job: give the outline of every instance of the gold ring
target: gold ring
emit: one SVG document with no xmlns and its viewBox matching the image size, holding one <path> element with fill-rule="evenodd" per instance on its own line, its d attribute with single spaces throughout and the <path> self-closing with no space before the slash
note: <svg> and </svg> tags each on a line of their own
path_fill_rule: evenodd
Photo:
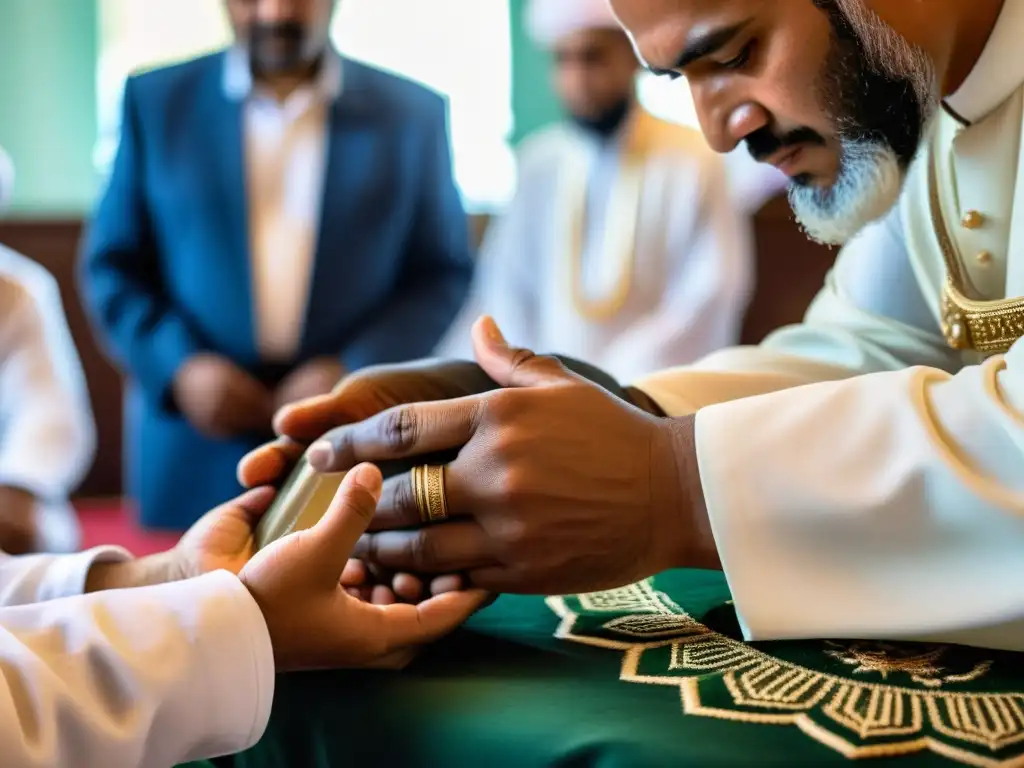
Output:
<svg viewBox="0 0 1024 768">
<path fill-rule="evenodd" d="M 427 524 L 441 522 L 448 518 L 448 513 L 445 483 L 445 475 L 446 467 L 442 465 L 420 465 L 413 467 L 411 473 L 412 487 L 415 501 L 422 523 Z"/>
</svg>

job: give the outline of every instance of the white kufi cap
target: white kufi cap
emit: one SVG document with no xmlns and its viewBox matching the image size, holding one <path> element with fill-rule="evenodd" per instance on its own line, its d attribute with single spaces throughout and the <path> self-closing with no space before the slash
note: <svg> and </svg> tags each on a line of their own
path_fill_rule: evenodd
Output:
<svg viewBox="0 0 1024 768">
<path fill-rule="evenodd" d="M 580 31 L 595 29 L 622 29 L 612 10 L 608 0 L 529 0 L 526 9 L 526 29 L 537 45 L 549 49 L 562 38 Z"/>
</svg>

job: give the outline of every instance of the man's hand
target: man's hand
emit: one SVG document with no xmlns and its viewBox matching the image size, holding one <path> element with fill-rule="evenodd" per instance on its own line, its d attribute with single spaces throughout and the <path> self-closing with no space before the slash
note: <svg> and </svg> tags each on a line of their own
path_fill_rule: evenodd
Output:
<svg viewBox="0 0 1024 768">
<path fill-rule="evenodd" d="M 337 386 L 346 372 L 340 361 L 332 357 L 321 357 L 309 361 L 292 371 L 279 385 L 274 394 L 275 411 L 293 403 L 328 394 Z"/>
<path fill-rule="evenodd" d="M 12 555 L 32 554 L 38 548 L 36 531 L 37 500 L 32 494 L 21 489 L 7 486 L 0 486 L 0 550 Z"/>
<path fill-rule="evenodd" d="M 381 492 L 381 475 L 376 468 L 361 464 L 346 476 L 325 516 L 313 528 L 291 534 L 256 554 L 239 575 L 261 608 L 268 627 L 278 667 L 280 671 L 334 667 L 403 666 L 419 646 L 448 634 L 484 604 L 488 595 L 480 591 L 450 592 L 414 606 L 405 604 L 373 605 L 349 595 L 341 582 L 351 551 L 373 517 Z"/>
<path fill-rule="evenodd" d="M 496 592 L 559 594 L 594 591 L 620 586 L 672 567 L 713 567 L 717 561 L 706 517 L 693 448 L 692 419 L 677 421 L 653 417 L 565 370 L 556 360 L 509 348 L 492 322 L 476 326 L 474 334 L 478 363 L 506 389 L 458 400 L 399 406 L 370 419 L 331 431 L 310 449 L 310 461 L 320 472 L 346 469 L 361 461 L 392 460 L 458 448 L 458 457 L 448 466 L 446 486 L 450 523 L 422 527 L 408 473 L 388 480 L 370 535 L 361 539 L 356 555 L 386 568 L 415 573 L 467 573 L 472 584 Z"/>
<path fill-rule="evenodd" d="M 255 450 L 241 461 L 238 473 L 241 484 L 249 488 L 278 483 L 288 472 L 311 441 L 315 440 L 332 428 L 361 421 L 399 404 L 453 399 L 484 391 L 495 386 L 474 362 L 462 361 L 428 360 L 399 365 L 371 367 L 348 375 L 329 394 L 312 398 L 284 407 L 274 417 L 274 429 L 280 436 L 277 440 Z"/>
<path fill-rule="evenodd" d="M 226 358 L 217 355 L 202 353 L 187 360 L 178 371 L 173 382 L 173 395 L 176 404 L 192 425 L 203 434 L 215 438 L 228 438 L 248 434 L 264 434 L 270 432 L 274 410 L 274 401 L 271 393 L 266 387 Z"/>
</svg>

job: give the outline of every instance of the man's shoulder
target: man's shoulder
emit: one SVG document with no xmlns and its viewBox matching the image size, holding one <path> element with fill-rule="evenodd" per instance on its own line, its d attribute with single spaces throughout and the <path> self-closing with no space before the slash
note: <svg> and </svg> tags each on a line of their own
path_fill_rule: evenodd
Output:
<svg viewBox="0 0 1024 768">
<path fill-rule="evenodd" d="M 158 96 L 181 87 L 194 85 L 201 79 L 208 76 L 212 72 L 219 72 L 223 65 L 224 51 L 218 51 L 207 55 L 177 63 L 144 70 L 138 70 L 130 76 L 129 80 L 137 85 L 137 91 Z"/>
<path fill-rule="evenodd" d="M 354 59 L 344 58 L 344 89 L 353 88 L 371 94 L 376 103 L 395 115 L 407 117 L 443 117 L 447 106 L 447 99 L 434 89 L 396 73 Z"/>
</svg>

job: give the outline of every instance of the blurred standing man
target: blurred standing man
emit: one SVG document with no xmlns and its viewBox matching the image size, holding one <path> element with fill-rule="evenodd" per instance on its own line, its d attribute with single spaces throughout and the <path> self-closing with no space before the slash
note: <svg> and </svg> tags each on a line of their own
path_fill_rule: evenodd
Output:
<svg viewBox="0 0 1024 768">
<path fill-rule="evenodd" d="M 39 551 L 71 553 L 79 546 L 80 532 L 77 517 L 67 498 L 88 470 L 94 455 L 95 431 L 83 372 L 67 325 L 56 281 L 42 266 L 0 244 L 0 549 L 13 555 Z M 0 212 L 5 208 L 13 186 L 14 166 L 0 147 Z"/>
<path fill-rule="evenodd" d="M 271 431 L 271 414 L 282 404 L 328 391 L 344 374 L 370 364 L 400 361 L 427 355 L 453 319 L 468 290 L 472 270 L 467 223 L 452 177 L 444 101 L 419 86 L 340 57 L 328 42 L 334 0 L 229 0 L 227 6 L 238 43 L 227 51 L 130 79 L 126 85 L 121 140 L 112 176 L 85 245 L 83 289 L 100 330 L 133 379 L 127 401 L 129 487 L 148 526 L 179 529 L 238 491 L 233 472 L 238 459 Z"/>
<path fill-rule="evenodd" d="M 470 326 L 482 312 L 495 316 L 513 344 L 584 358 L 625 380 L 666 366 L 688 362 L 737 341 L 752 282 L 751 239 L 748 222 L 730 199 L 724 165 L 695 131 L 658 120 L 636 104 L 638 63 L 630 42 L 604 0 L 533 0 L 526 8 L 528 28 L 539 45 L 554 52 L 554 85 L 569 119 L 527 139 L 520 154 L 518 192 L 503 218 L 492 227 L 483 250 L 474 295 L 440 349 L 446 355 L 471 356 Z"/>
</svg>

